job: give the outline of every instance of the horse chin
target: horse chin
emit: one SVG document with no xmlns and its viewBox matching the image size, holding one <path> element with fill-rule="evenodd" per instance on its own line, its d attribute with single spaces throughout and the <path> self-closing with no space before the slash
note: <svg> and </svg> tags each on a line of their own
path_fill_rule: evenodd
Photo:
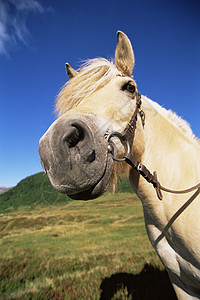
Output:
<svg viewBox="0 0 200 300">
<path fill-rule="evenodd" d="M 63 185 L 54 185 L 51 179 L 49 178 L 53 187 L 57 190 L 62 193 L 67 194 L 67 196 L 74 200 L 91 200 L 97 198 L 103 194 L 106 190 L 109 184 L 110 178 L 113 171 L 113 161 L 112 157 L 108 154 L 106 166 L 102 176 L 93 186 L 88 188 L 86 186 L 84 190 L 78 191 L 78 187 L 76 187 L 76 192 L 73 192 L 73 194 L 69 193 L 68 187 Z"/>
</svg>

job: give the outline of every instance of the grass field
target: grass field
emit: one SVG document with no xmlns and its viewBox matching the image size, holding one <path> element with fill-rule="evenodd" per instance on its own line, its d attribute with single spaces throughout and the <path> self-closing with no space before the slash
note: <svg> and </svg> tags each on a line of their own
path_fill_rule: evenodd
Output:
<svg viewBox="0 0 200 300">
<path fill-rule="evenodd" d="M 74 201 L 69 203 L 46 207 L 38 207 L 34 210 L 26 211 L 20 210 L 0 216 L 0 233 L 1 237 L 0 256 L 0 299 L 138 299 L 176 299 L 167 275 L 148 240 L 145 229 L 141 204 L 134 194 L 126 193 L 107 194 L 96 200 L 90 201 Z"/>
</svg>

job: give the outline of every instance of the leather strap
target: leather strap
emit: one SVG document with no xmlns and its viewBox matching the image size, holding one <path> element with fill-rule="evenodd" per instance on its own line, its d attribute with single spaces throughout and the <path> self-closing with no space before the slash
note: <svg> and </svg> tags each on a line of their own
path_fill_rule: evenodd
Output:
<svg viewBox="0 0 200 300">
<path fill-rule="evenodd" d="M 124 156 L 126 162 L 143 176 L 149 183 L 153 184 L 154 187 L 156 191 L 157 195 L 160 200 L 162 200 L 163 197 L 161 191 L 161 186 L 157 178 L 157 175 L 155 171 L 153 174 L 141 163 L 142 162 L 137 161 L 131 153 L 126 153 Z"/>
<path fill-rule="evenodd" d="M 136 129 L 137 119 L 137 115 L 140 114 L 143 126 L 144 128 L 145 119 L 145 115 L 143 111 L 141 109 L 141 105 L 142 103 L 141 98 L 141 94 L 138 92 L 137 91 L 136 98 L 136 105 L 135 110 L 128 124 L 124 130 L 122 134 L 123 134 L 124 138 L 124 139 L 129 140 L 134 138 L 135 131 Z"/>
<path fill-rule="evenodd" d="M 155 171 L 152 175 L 151 173 L 141 162 L 137 161 L 131 153 L 126 153 L 124 156 L 126 162 L 137 171 L 141 174 L 140 175 L 144 177 L 149 183 L 153 184 L 154 187 L 156 191 L 157 195 L 160 200 L 164 199 L 163 198 L 161 191 L 162 190 L 169 193 L 180 194 L 188 193 L 200 188 L 200 183 L 190 188 L 183 190 L 173 190 L 163 187 L 159 182 L 157 178 L 157 174 Z"/>
</svg>

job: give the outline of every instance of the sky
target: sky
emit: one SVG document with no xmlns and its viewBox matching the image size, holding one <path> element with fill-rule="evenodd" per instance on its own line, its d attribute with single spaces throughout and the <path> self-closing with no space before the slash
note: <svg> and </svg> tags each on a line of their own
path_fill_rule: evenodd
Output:
<svg viewBox="0 0 200 300">
<path fill-rule="evenodd" d="M 37 0 L 0 0 L 0 186 L 14 186 L 21 180 L 42 170 L 38 153 L 38 143 L 40 138 L 56 118 L 54 107 L 56 96 L 61 88 L 67 80 L 65 68 L 65 62 L 69 62 L 75 69 L 79 68 L 81 62 L 88 58 L 103 57 L 110 59 L 114 58 L 116 43 L 116 31 L 120 30 L 126 33 L 132 42 L 136 63 L 133 73 L 140 92 L 165 107 L 174 111 L 181 117 L 189 122 L 194 133 L 200 138 L 199 114 L 200 110 L 200 0 L 147 0 L 115 1 L 103 0 L 99 1 Z"/>
</svg>

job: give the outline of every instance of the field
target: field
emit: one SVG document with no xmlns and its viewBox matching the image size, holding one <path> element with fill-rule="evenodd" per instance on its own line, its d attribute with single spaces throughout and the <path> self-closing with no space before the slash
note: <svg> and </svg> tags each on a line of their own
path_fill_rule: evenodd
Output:
<svg viewBox="0 0 200 300">
<path fill-rule="evenodd" d="M 90 201 L 73 201 L 66 204 L 62 203 L 45 207 L 37 207 L 28 211 L 21 208 L 14 212 L 5 213 L 0 216 L 0 233 L 1 237 L 0 256 L 0 299 L 138 299 L 177 299 L 169 282 L 168 277 L 148 240 L 145 229 L 141 204 L 134 194 L 122 193 L 113 194 L 109 193 L 96 200 Z"/>
</svg>

